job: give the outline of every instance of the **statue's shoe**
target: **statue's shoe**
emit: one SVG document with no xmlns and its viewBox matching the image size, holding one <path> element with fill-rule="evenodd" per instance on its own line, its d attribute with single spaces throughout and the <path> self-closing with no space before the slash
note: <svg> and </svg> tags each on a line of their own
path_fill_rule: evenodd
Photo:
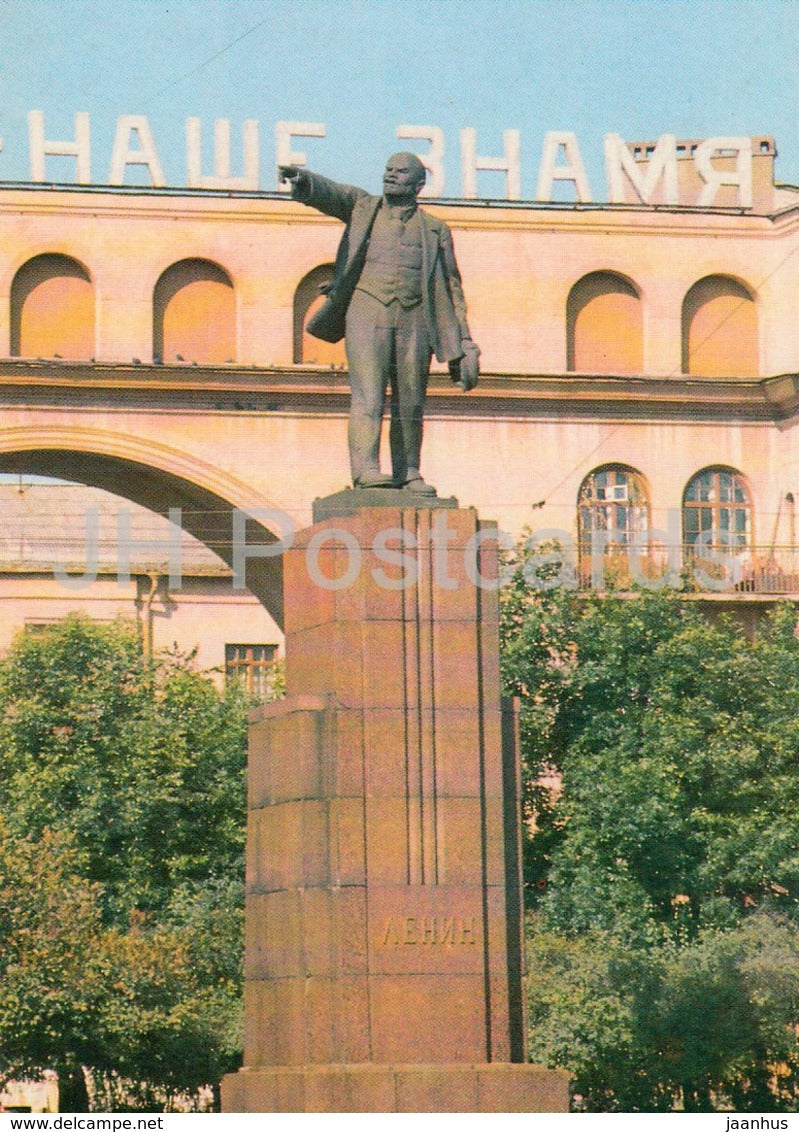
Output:
<svg viewBox="0 0 799 1132">
<path fill-rule="evenodd" d="M 394 480 L 391 475 L 383 474 L 378 472 L 373 474 L 368 474 L 358 478 L 354 482 L 354 488 L 391 488 L 395 486 Z"/>
<path fill-rule="evenodd" d="M 433 497 L 437 495 L 437 490 L 433 486 L 426 483 L 419 473 L 413 474 L 405 481 L 403 486 L 406 491 L 420 496 Z"/>
</svg>

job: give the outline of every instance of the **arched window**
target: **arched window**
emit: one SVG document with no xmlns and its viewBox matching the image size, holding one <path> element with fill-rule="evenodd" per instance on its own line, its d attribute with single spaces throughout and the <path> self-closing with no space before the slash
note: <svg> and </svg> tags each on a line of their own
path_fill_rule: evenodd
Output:
<svg viewBox="0 0 799 1132">
<path fill-rule="evenodd" d="M 643 327 L 640 297 L 637 288 L 628 280 L 615 272 L 599 271 L 587 275 L 576 283 L 569 295 L 567 305 L 567 366 L 569 371 L 609 374 L 640 373 L 643 369 Z"/>
<path fill-rule="evenodd" d="M 608 542 L 618 545 L 626 545 L 632 535 L 646 530 L 649 525 L 649 503 L 647 486 L 642 475 L 630 467 L 619 465 L 608 465 L 595 470 L 586 477 L 580 488 L 578 508 L 579 542 L 589 548 L 594 534 L 602 531 Z"/>
<path fill-rule="evenodd" d="M 332 281 L 334 267 L 331 263 L 315 268 L 302 279 L 295 292 L 293 312 L 294 342 L 293 356 L 295 363 L 312 363 L 325 366 L 334 365 L 346 365 L 346 357 L 343 341 L 334 344 L 325 342 L 310 335 L 304 329 L 309 317 L 320 307 L 326 297 L 319 289 Z"/>
<path fill-rule="evenodd" d="M 751 500 L 744 478 L 731 468 L 711 467 L 705 469 L 692 478 L 685 490 L 683 498 L 683 539 L 687 550 L 706 548 L 732 551 L 745 549 L 751 543 Z"/>
<path fill-rule="evenodd" d="M 606 465 L 591 472 L 582 483 L 578 499 L 578 526 L 579 572 L 582 583 L 601 587 L 607 582 L 629 581 L 628 549 L 633 538 L 649 529 L 649 494 L 645 478 L 633 468 L 622 465 Z"/>
<path fill-rule="evenodd" d="M 161 275 L 154 290 L 153 303 L 154 316 L 153 353 L 155 360 L 170 363 L 181 361 L 214 364 L 234 361 L 236 356 L 236 333 L 235 296 L 231 279 L 222 268 L 206 260 L 188 259 L 172 265 Z"/>
<path fill-rule="evenodd" d="M 94 290 L 87 270 L 72 258 L 59 254 L 43 254 L 35 257 L 22 266 L 16 274 L 12 283 L 10 305 L 11 356 L 43 358 L 61 357 L 70 359 L 89 360 L 95 354 L 95 313 Z"/>
<path fill-rule="evenodd" d="M 713 275 L 700 280 L 688 292 L 683 302 L 682 319 L 682 369 L 684 373 L 699 376 L 757 376 L 759 372 L 757 310 L 753 294 L 741 282 L 723 275 Z"/>
</svg>

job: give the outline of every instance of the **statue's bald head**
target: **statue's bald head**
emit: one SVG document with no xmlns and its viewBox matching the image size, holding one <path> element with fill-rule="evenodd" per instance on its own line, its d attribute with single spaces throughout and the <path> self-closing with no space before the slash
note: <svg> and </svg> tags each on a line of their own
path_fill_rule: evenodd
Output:
<svg viewBox="0 0 799 1132">
<path fill-rule="evenodd" d="M 392 199 L 403 198 L 415 198 L 427 179 L 425 168 L 419 157 L 414 154 L 406 152 L 399 152 L 391 156 L 387 161 L 383 182 L 384 194 Z"/>
<path fill-rule="evenodd" d="M 393 164 L 408 167 L 419 182 L 423 185 L 426 178 L 426 172 L 425 167 L 420 158 L 415 154 L 403 151 L 392 155 L 387 162 L 387 168 Z"/>
</svg>

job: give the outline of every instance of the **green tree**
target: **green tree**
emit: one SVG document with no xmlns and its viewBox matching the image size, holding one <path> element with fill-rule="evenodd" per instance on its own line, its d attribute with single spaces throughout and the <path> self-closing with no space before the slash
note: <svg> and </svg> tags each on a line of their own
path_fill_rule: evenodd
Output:
<svg viewBox="0 0 799 1132">
<path fill-rule="evenodd" d="M 6 1076 L 38 1073 L 48 1068 L 58 1071 L 61 1111 L 85 1111 L 89 1103 L 84 1067 L 90 1069 L 96 1086 L 112 1079 L 120 1083 L 120 1105 L 158 1108 L 174 1094 L 193 1091 L 215 1080 L 230 1067 L 231 1035 L 239 1015 L 238 984 L 235 976 L 210 982 L 193 958 L 202 943 L 188 931 L 136 922 L 126 931 L 102 925 L 101 886 L 84 879 L 85 860 L 69 834 L 46 831 L 38 841 L 12 837 L 0 822 L 0 1054 Z"/>
<path fill-rule="evenodd" d="M 142 656 L 134 626 L 71 618 L 43 632 L 22 634 L 0 666 L 0 739 L 3 751 L 0 799 L 5 825 L 0 881 L 28 870 L 26 882 L 6 884 L 15 912 L 0 923 L 6 962 L 1 968 L 0 1060 L 9 1066 L 32 1071 L 57 1067 L 70 1109 L 86 1106 L 82 1066 L 88 1067 L 105 1104 L 152 1107 L 156 1094 L 168 1105 L 170 1096 L 214 1083 L 240 1062 L 245 778 L 246 700 L 234 689 L 223 695 L 184 658 L 170 655 L 151 662 Z M 36 924 L 36 949 L 20 952 L 25 961 L 11 962 L 30 934 L 26 921 Z"/>
<path fill-rule="evenodd" d="M 796 1111 L 799 1082 L 799 932 L 790 921 L 758 912 L 733 929 L 706 929 L 690 940 L 655 935 L 648 946 L 611 931 L 567 932 L 548 929 L 545 923 L 533 921 L 530 932 L 531 1057 L 571 1069 L 580 1106 L 590 1111 L 669 1111 L 678 1106 L 694 1112 L 726 1107 L 741 1111 Z"/>
<path fill-rule="evenodd" d="M 246 704 L 235 688 L 221 697 L 211 681 L 196 672 L 181 656 L 166 656 L 152 663 L 142 655 L 135 626 L 124 622 L 107 625 L 74 616 L 42 632 L 24 632 L 0 664 L 0 742 L 3 752 L 0 804 L 11 831 L 36 838 L 46 829 L 71 831 L 87 859 L 87 877 L 103 884 L 106 921 L 125 925 L 131 909 L 161 915 L 179 885 L 241 877 L 244 839 Z"/>
<path fill-rule="evenodd" d="M 533 831 L 526 853 L 528 891 L 534 915 L 532 996 L 535 1056 L 570 1068 L 588 1107 L 657 1110 L 679 1104 L 695 1109 L 731 1102 L 757 1108 L 796 1106 L 795 1037 L 799 1011 L 795 995 L 769 996 L 753 973 L 759 963 L 786 986 L 795 967 L 799 913 L 799 649 L 794 608 L 779 607 L 751 641 L 733 620 L 707 620 L 693 603 L 672 594 L 643 594 L 633 597 L 584 597 L 565 591 L 541 592 L 526 584 L 520 568 L 505 598 L 502 624 L 505 689 L 521 697 L 527 813 Z"/>
<path fill-rule="evenodd" d="M 198 944 L 186 930 L 143 924 L 123 932 L 112 927 L 105 934 L 95 964 L 100 967 L 107 993 L 102 996 L 94 1019 L 95 1059 L 86 1063 L 97 1071 L 93 1074 L 95 1087 L 102 1081 L 108 1097 L 114 1094 L 108 1087 L 114 1081 L 122 1100 L 116 1107 L 169 1109 L 176 1094 L 194 1093 L 204 1085 L 214 1084 L 238 1062 L 231 1058 L 231 1032 L 239 1039 L 240 991 L 238 980 L 209 982 L 192 961 Z"/>
<path fill-rule="evenodd" d="M 5 1075 L 35 1073 L 44 1068 L 57 1069 L 63 1106 L 76 1111 L 86 1110 L 88 1100 L 82 1068 L 88 1049 L 87 1021 L 95 1014 L 101 991 L 92 962 L 102 931 L 98 886 L 86 880 L 82 873 L 84 863 L 68 836 L 46 831 L 38 842 L 12 837 L 0 819 L 0 1058 Z"/>
</svg>

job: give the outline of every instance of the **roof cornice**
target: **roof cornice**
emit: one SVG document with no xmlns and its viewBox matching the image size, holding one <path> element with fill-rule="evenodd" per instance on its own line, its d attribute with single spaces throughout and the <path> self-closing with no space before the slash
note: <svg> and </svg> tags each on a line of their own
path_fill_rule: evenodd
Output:
<svg viewBox="0 0 799 1132">
<path fill-rule="evenodd" d="M 6 359 L 0 361 L 0 397 L 7 406 L 39 406 L 75 403 L 86 409 L 110 405 L 119 408 L 268 413 L 278 411 L 342 412 L 349 401 L 349 388 L 346 370 L 308 365 L 261 367 L 231 364 L 214 366 Z M 441 373 L 432 374 L 428 391 L 428 413 L 435 415 L 463 415 L 500 418 L 507 415 L 605 417 L 781 422 L 799 415 L 799 374 L 776 374 L 764 378 L 621 375 L 582 373 L 504 373 L 483 373 L 476 389 L 466 396 Z"/>
</svg>

